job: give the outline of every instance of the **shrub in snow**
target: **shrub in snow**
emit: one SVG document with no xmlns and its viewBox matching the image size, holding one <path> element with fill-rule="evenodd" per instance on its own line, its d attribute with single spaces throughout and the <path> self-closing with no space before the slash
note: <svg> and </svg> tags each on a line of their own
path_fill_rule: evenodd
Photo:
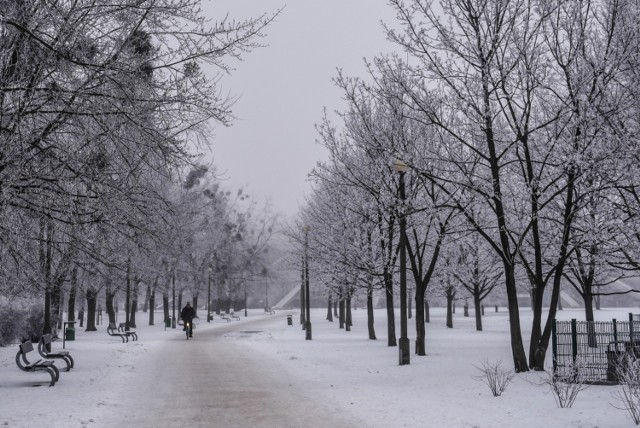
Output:
<svg viewBox="0 0 640 428">
<path fill-rule="evenodd" d="M 19 312 L 6 301 L 0 301 L 0 346 L 4 346 L 16 342 L 18 334 L 16 330 L 16 320 L 20 318 Z"/>
<path fill-rule="evenodd" d="M 29 339 L 34 340 L 38 340 L 43 330 L 44 316 L 42 305 L 38 304 L 4 300 L 0 302 L 0 346 L 4 346 Z"/>
<path fill-rule="evenodd" d="M 502 360 L 491 362 L 487 360 L 482 360 L 480 367 L 474 365 L 482 374 L 474 378 L 486 384 L 490 389 L 494 397 L 500 396 L 504 391 L 510 382 L 514 379 L 515 373 L 512 369 L 506 369 L 502 367 Z"/>
<path fill-rule="evenodd" d="M 574 403 L 580 391 L 586 389 L 589 385 L 585 383 L 586 379 L 584 375 L 583 364 L 579 358 L 575 361 L 564 366 L 557 366 L 555 371 L 551 368 L 547 368 L 546 372 L 547 376 L 542 382 L 548 385 L 556 403 L 559 408 L 570 408 Z"/>
<path fill-rule="evenodd" d="M 619 402 L 611 405 L 617 409 L 626 410 L 636 425 L 640 425 L 640 358 L 628 354 L 617 367 L 617 373 L 620 384 L 620 389 L 614 394 L 617 398 Z"/>
<path fill-rule="evenodd" d="M 26 309 L 24 313 L 25 317 L 24 322 L 24 326 L 22 332 L 22 341 L 29 339 L 33 341 L 38 341 L 42 333 L 44 326 L 44 310 L 41 304 L 31 304 Z"/>
</svg>

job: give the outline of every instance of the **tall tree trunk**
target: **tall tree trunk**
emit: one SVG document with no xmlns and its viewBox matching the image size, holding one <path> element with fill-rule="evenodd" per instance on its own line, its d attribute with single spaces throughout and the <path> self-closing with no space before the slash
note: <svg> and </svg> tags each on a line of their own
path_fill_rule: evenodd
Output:
<svg viewBox="0 0 640 428">
<path fill-rule="evenodd" d="M 561 311 L 563 310 L 562 299 L 561 291 L 560 290 L 560 295 L 558 301 L 557 309 Z"/>
<path fill-rule="evenodd" d="M 86 291 L 87 307 L 87 322 L 86 331 L 97 331 L 95 322 L 96 314 L 97 296 L 97 292 L 93 286 L 89 286 Z"/>
<path fill-rule="evenodd" d="M 85 313 L 84 308 L 84 302 L 83 304 L 84 299 L 81 299 L 81 306 L 78 312 L 78 315 L 79 327 L 82 328 L 84 327 L 84 317 Z"/>
<path fill-rule="evenodd" d="M 388 342 L 388 346 L 393 347 L 397 346 L 397 342 L 395 328 L 395 314 L 394 305 L 393 282 L 391 274 L 385 266 L 384 278 L 385 284 L 386 310 L 387 308 L 387 326 Z"/>
<path fill-rule="evenodd" d="M 481 302 L 479 292 L 475 292 L 473 296 L 474 302 L 475 320 L 476 326 L 476 330 L 478 331 L 482 331 L 482 321 L 483 309 L 481 306 Z"/>
<path fill-rule="evenodd" d="M 105 302 L 106 310 L 108 317 L 108 324 L 116 323 L 116 317 L 114 305 L 114 301 L 116 292 L 113 288 L 111 283 L 110 272 L 106 279 L 105 294 Z"/>
<path fill-rule="evenodd" d="M 43 334 L 52 334 L 51 311 L 51 292 L 49 287 L 45 288 L 44 311 L 44 319 Z"/>
<path fill-rule="evenodd" d="M 163 303 L 163 309 L 164 315 L 165 325 L 170 324 L 170 320 L 169 303 L 169 296 L 168 292 L 165 288 L 163 291 L 162 297 Z"/>
<path fill-rule="evenodd" d="M 53 227 L 50 219 L 46 219 L 42 218 L 40 222 L 39 235 L 39 256 L 42 276 L 45 284 L 44 317 L 43 334 L 52 334 L 58 336 L 52 330 L 52 313 L 51 309 L 52 277 L 52 247 L 51 238 Z"/>
<path fill-rule="evenodd" d="M 584 297 L 585 313 L 588 329 L 588 343 L 590 347 L 597 347 L 597 340 L 594 323 L 593 301 L 593 297 L 591 293 L 591 286 L 589 285 L 585 290 Z"/>
<path fill-rule="evenodd" d="M 430 321 L 430 307 L 427 299 L 424 300 L 425 312 L 425 323 L 429 323 Z"/>
<path fill-rule="evenodd" d="M 531 343 L 535 345 L 530 362 L 531 367 L 538 371 L 544 371 L 544 362 L 549 343 L 551 336 L 552 326 L 556 315 L 562 277 L 569 245 L 570 231 L 573 219 L 574 202 L 575 168 L 569 168 L 567 183 L 566 197 L 563 216 L 563 234 L 553 279 L 553 284 L 549 308 L 545 325 L 541 335 L 539 333 L 539 329 L 535 329 L 535 324 L 533 327 L 531 337 Z M 541 319 L 542 306 L 541 303 L 538 309 L 540 314 L 534 313 L 534 319 Z M 578 138 L 580 133 L 578 129 L 577 136 Z"/>
<path fill-rule="evenodd" d="M 329 294 L 328 299 L 327 313 L 326 320 L 333 322 L 332 307 L 332 296 L 333 295 Z"/>
<path fill-rule="evenodd" d="M 416 314 L 415 324 L 416 326 L 416 336 L 415 353 L 420 356 L 426 356 L 426 342 L 425 335 L 426 337 L 425 318 L 425 312 L 424 310 L 427 305 L 424 294 L 426 294 L 421 290 L 417 289 L 415 294 Z"/>
<path fill-rule="evenodd" d="M 155 303 L 155 294 L 157 286 L 157 277 L 155 278 L 153 286 L 149 292 L 149 317 L 148 324 L 150 325 L 154 325 Z"/>
<path fill-rule="evenodd" d="M 455 294 L 448 289 L 447 288 L 446 294 L 447 304 L 446 323 L 446 327 L 451 328 L 453 328 L 453 303 Z"/>
<path fill-rule="evenodd" d="M 77 276 L 78 270 L 77 266 L 74 266 L 71 271 L 70 280 L 70 286 L 68 302 L 67 309 L 67 319 L 70 323 L 75 321 L 75 306 L 77 291 Z"/>
<path fill-rule="evenodd" d="M 516 373 L 529 371 L 522 336 L 517 295 L 517 285 L 515 279 L 515 262 L 511 255 L 511 245 L 501 187 L 500 161 L 496 149 L 496 143 L 493 131 L 493 120 L 491 94 L 489 87 L 490 76 L 485 71 L 489 69 L 485 64 L 481 64 L 484 119 L 485 123 L 484 130 L 488 152 L 488 157 L 491 173 L 493 189 L 491 200 L 493 204 L 496 218 L 496 224 L 499 234 L 501 254 L 505 275 L 505 284 L 507 295 L 509 314 L 510 331 L 512 355 L 514 363 L 514 369 Z"/>
<path fill-rule="evenodd" d="M 349 294 L 346 299 L 345 304 L 345 323 L 346 331 L 350 331 L 351 330 L 352 322 L 351 299 L 351 295 Z"/>
<path fill-rule="evenodd" d="M 369 288 L 367 291 L 367 321 L 369 337 L 370 340 L 377 340 L 375 331 L 374 322 L 374 318 L 373 295 L 373 289 Z"/>
<path fill-rule="evenodd" d="M 345 302 L 344 298 L 341 294 L 339 297 L 339 328 L 341 329 L 345 328 Z"/>
<path fill-rule="evenodd" d="M 136 314 L 138 311 L 138 303 L 139 287 L 142 280 L 136 277 L 134 279 L 134 284 L 132 297 L 131 308 L 131 316 L 130 325 L 132 328 L 136 328 Z"/>
<path fill-rule="evenodd" d="M 512 355 L 514 363 L 514 369 L 516 373 L 524 372 L 528 371 L 527 360 L 524 350 L 524 344 L 522 338 L 517 295 L 517 290 L 515 278 L 515 269 L 505 262 L 505 282 L 506 286 L 509 317 L 510 332 Z"/>
<path fill-rule="evenodd" d="M 63 320 L 64 292 L 61 284 L 56 281 L 53 294 L 52 292 L 52 311 L 57 331 L 61 331 L 63 327 Z"/>
<path fill-rule="evenodd" d="M 151 289 L 151 285 L 149 283 L 146 288 L 145 295 L 142 312 L 146 313 L 148 310 L 150 302 Z"/>
<path fill-rule="evenodd" d="M 125 312 L 125 331 L 130 331 L 131 313 L 131 261 L 130 256 L 127 260 L 126 277 L 125 279 L 126 283 L 125 302 L 124 306 Z"/>
</svg>

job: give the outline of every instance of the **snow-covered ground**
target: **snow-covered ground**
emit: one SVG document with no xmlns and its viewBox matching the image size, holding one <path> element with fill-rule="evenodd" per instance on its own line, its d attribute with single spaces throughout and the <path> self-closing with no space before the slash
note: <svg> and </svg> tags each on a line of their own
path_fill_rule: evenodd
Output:
<svg viewBox="0 0 640 428">
<path fill-rule="evenodd" d="M 296 311 L 278 311 L 274 316 L 250 311 L 249 317 L 237 322 L 238 332 L 226 334 L 222 340 L 231 341 L 263 356 L 264 364 L 275 363 L 303 383 L 312 396 L 325 400 L 366 422 L 368 427 L 477 427 L 490 428 L 513 427 L 581 427 L 633 427 L 633 423 L 624 411 L 617 409 L 616 386 L 592 386 L 581 392 L 572 408 L 558 409 L 547 385 L 543 383 L 544 374 L 534 372 L 519 374 L 500 397 L 493 397 L 488 387 L 477 379 L 481 362 L 502 360 L 505 367 L 512 366 L 508 332 L 508 317 L 503 307 L 500 312 L 488 311 L 483 319 L 484 331 L 476 332 L 473 317 L 464 318 L 460 311 L 454 315 L 454 329 L 445 328 L 444 309 L 432 307 L 431 322 L 427 326 L 427 357 L 412 355 L 410 365 L 398 366 L 398 349 L 386 346 L 386 321 L 383 310 L 376 311 L 377 341 L 369 341 L 366 326 L 366 310 L 353 310 L 354 324 L 350 332 L 338 329 L 338 322 L 326 322 L 326 309 L 312 309 L 313 341 L 306 341 Z M 56 427 L 99 426 L 105 402 L 126 395 L 128 385 L 135 381 L 142 365 L 181 331 L 146 325 L 146 314 L 138 313 L 140 341 L 125 344 L 107 335 L 104 324 L 97 333 L 76 329 L 76 340 L 65 343 L 77 362 L 70 373 L 61 372 L 59 383 L 49 389 L 47 373 L 22 373 L 15 365 L 16 346 L 0 348 L 0 426 L 21 427 L 51 426 Z M 596 313 L 597 320 L 626 319 L 628 313 L 637 309 L 605 309 Z M 564 310 L 557 317 L 563 319 L 584 319 L 581 310 Z M 196 332 L 226 326 L 217 319 L 210 324 L 201 321 Z M 529 328 L 531 316 L 529 309 L 522 309 L 523 327 Z M 252 323 L 250 331 L 242 330 L 242 324 L 261 318 L 259 329 Z M 415 327 L 411 318 L 409 325 L 409 337 L 413 345 Z M 294 326 L 288 326 L 285 316 L 293 313 Z M 324 426 L 320 421 L 310 421 L 310 426 Z M 54 350 L 61 349 L 62 341 L 54 342 Z"/>
</svg>

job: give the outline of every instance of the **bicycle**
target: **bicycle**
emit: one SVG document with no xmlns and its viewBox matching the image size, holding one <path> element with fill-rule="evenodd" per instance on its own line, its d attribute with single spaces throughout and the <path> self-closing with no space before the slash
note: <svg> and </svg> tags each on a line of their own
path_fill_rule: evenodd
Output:
<svg viewBox="0 0 640 428">
<path fill-rule="evenodd" d="M 185 325 L 185 331 L 187 340 L 191 337 L 193 337 L 193 328 L 192 323 L 186 322 Z"/>
</svg>

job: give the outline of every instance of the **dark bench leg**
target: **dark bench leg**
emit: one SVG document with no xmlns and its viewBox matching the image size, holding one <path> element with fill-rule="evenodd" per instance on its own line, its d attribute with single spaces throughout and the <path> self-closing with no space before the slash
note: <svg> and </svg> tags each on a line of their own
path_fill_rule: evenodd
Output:
<svg viewBox="0 0 640 428">
<path fill-rule="evenodd" d="M 59 381 L 59 372 L 58 368 L 54 365 L 52 364 L 50 367 L 52 371 L 53 371 L 55 376 L 55 380 L 56 382 Z"/>
<path fill-rule="evenodd" d="M 73 361 L 72 357 L 68 355 L 58 357 L 61 359 L 65 362 L 66 366 L 65 372 L 69 372 L 70 370 L 73 366 Z"/>
<path fill-rule="evenodd" d="M 51 378 L 51 383 L 50 381 L 49 387 L 50 387 L 54 386 L 58 378 L 56 375 L 55 366 L 51 366 L 46 368 L 46 372 L 50 374 Z"/>
</svg>

